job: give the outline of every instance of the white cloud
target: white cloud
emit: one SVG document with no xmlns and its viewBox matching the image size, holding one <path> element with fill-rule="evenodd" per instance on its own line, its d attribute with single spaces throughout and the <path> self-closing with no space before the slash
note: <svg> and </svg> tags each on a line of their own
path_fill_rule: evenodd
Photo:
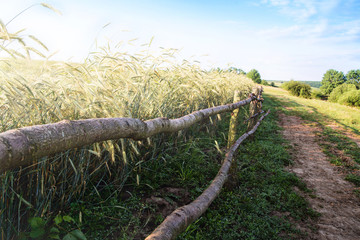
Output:
<svg viewBox="0 0 360 240">
<path fill-rule="evenodd" d="M 262 3 L 270 6 L 278 8 L 280 13 L 287 15 L 291 17 L 297 21 L 303 22 L 308 20 L 313 17 L 319 17 L 321 18 L 326 16 L 335 9 L 338 5 L 340 1 L 338 0 L 291 0 L 293 1 L 287 0 L 265 0 L 267 1 L 262 1 Z"/>
<path fill-rule="evenodd" d="M 289 5 L 290 1 L 288 0 L 269 0 L 270 3 L 275 6 L 285 6 Z"/>
<path fill-rule="evenodd" d="M 266 39 L 274 39 L 279 41 L 289 39 L 300 41 L 304 41 L 308 43 L 324 42 L 338 44 L 346 44 L 360 39 L 360 20 L 355 20 L 346 22 L 336 23 L 330 23 L 328 19 L 324 18 L 323 19 L 315 20 L 308 23 L 300 23 L 289 26 L 283 27 L 275 26 L 271 28 L 266 29 L 262 29 L 257 32 L 257 35 Z"/>
<path fill-rule="evenodd" d="M 308 39 L 321 38 L 329 31 L 329 27 L 328 23 L 326 19 L 323 19 L 313 24 L 298 24 L 286 27 L 280 27 L 276 26 L 269 29 L 265 29 L 258 31 L 258 35 L 265 38 L 270 39 L 282 39 L 286 38 L 291 39 L 291 38 L 295 39 L 304 38 Z"/>
<path fill-rule="evenodd" d="M 354 20 L 356 21 L 351 21 L 337 25 L 335 27 L 338 31 L 342 31 L 342 35 L 349 38 L 350 39 L 359 39 L 360 37 L 360 20 Z"/>
</svg>

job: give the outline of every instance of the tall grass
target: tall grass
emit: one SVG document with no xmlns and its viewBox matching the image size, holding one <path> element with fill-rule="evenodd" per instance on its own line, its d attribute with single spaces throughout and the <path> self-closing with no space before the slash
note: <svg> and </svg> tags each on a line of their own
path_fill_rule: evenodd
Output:
<svg viewBox="0 0 360 240">
<path fill-rule="evenodd" d="M 358 108 L 346 106 L 336 103 L 315 99 L 304 99 L 289 95 L 285 90 L 267 87 L 265 90 L 266 94 L 277 96 L 281 99 L 287 99 L 291 101 L 294 106 L 299 104 L 298 108 L 304 109 L 303 112 L 307 112 L 309 120 L 310 119 L 316 118 L 316 121 L 326 124 L 330 123 L 335 122 L 344 127 L 353 131 L 358 134 L 360 131 L 360 109 Z M 298 111 L 297 109 L 293 111 Z"/>
<path fill-rule="evenodd" d="M 239 89 L 244 92 L 248 92 L 252 85 L 244 76 L 228 72 L 210 71 L 201 70 L 199 66 L 193 65 L 185 61 L 180 65 L 172 65 L 168 58 L 163 58 L 148 56 L 131 56 L 118 52 L 112 53 L 104 49 L 104 51 L 93 54 L 83 64 L 65 63 L 54 63 L 50 65 L 41 65 L 39 70 L 24 69 L 31 74 L 23 75 L 24 67 L 24 60 L 8 63 L 8 71 L 1 72 L 1 99 L 2 107 L 5 112 L 4 120 L 12 125 L 1 124 L 2 131 L 9 129 L 23 126 L 53 122 L 65 119 L 74 119 L 100 117 L 130 117 L 146 119 L 156 117 L 176 117 L 190 112 L 196 109 L 222 104 L 229 102 L 234 89 Z M 162 69 L 161 65 L 167 66 Z M 17 69 L 20 64 L 21 69 Z"/>
<path fill-rule="evenodd" d="M 129 117 L 147 119 L 158 117 L 176 118 L 196 110 L 232 102 L 233 90 L 241 90 L 244 97 L 249 93 L 254 83 L 243 75 L 224 71 L 206 71 L 194 64 L 184 61 L 180 64 L 175 64 L 175 53 L 173 49 L 165 50 L 158 56 L 149 55 L 147 50 L 140 54 L 131 55 L 122 51 L 122 46 L 101 48 L 98 52 L 93 53 L 82 63 L 73 63 L 38 61 L 23 59 L 10 60 L 6 59 L 1 60 L 0 83 L 0 132 L 19 127 L 56 122 L 65 119 L 73 120 L 78 119 L 106 117 Z M 120 191 L 130 175 L 135 173 L 138 181 L 142 162 L 152 158 L 158 149 L 154 149 L 152 143 L 154 139 L 143 142 L 137 142 L 123 139 L 118 141 L 108 141 L 94 144 L 82 149 L 75 149 L 59 154 L 36 160 L 32 166 L 8 172 L 0 176 L 0 235 L 11 240 L 25 225 L 28 216 L 41 216 L 49 219 L 68 207 L 73 200 L 85 200 L 88 195 L 96 195 L 101 198 L 101 192 L 109 183 Z M 144 158 L 145 151 L 153 151 Z"/>
</svg>

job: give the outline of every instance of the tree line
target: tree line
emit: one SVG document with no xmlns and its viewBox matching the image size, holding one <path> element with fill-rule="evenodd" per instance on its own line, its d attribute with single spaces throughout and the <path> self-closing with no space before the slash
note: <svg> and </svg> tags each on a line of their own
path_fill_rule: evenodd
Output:
<svg viewBox="0 0 360 240">
<path fill-rule="evenodd" d="M 323 92 L 324 94 L 328 95 L 337 87 L 343 84 L 352 84 L 357 88 L 355 89 L 360 89 L 360 69 L 354 70 L 350 70 L 345 76 L 342 71 L 338 71 L 333 69 L 329 69 L 324 75 L 322 81 L 322 85 L 320 88 Z"/>
<path fill-rule="evenodd" d="M 345 75 L 343 72 L 332 69 L 328 69 L 323 76 L 321 83 L 321 86 L 319 90 L 312 90 L 309 84 L 297 81 L 292 80 L 288 82 L 283 83 L 281 87 L 289 91 L 293 95 L 305 98 L 313 98 L 318 99 L 327 100 L 345 105 L 352 106 L 360 106 L 360 69 L 355 70 L 351 70 Z"/>
<path fill-rule="evenodd" d="M 301 81 L 296 81 L 292 80 L 288 82 L 283 83 L 281 87 L 289 91 L 292 95 L 301 97 L 306 98 L 311 98 L 318 99 L 327 100 L 350 106 L 360 106 L 360 69 L 352 70 L 348 71 L 346 75 L 341 71 L 338 71 L 333 69 L 329 69 L 324 73 L 321 83 L 320 90 L 313 90 L 309 84 L 305 82 Z M 268 85 L 275 86 L 273 81 L 270 85 L 266 80 L 262 80 L 259 72 L 255 69 L 253 69 L 246 73 L 246 72 L 241 69 L 234 67 L 230 67 L 229 69 L 220 71 L 225 71 L 234 72 L 238 74 L 244 74 L 249 78 L 253 80 L 253 82 L 267 86 Z"/>
<path fill-rule="evenodd" d="M 320 89 L 326 97 L 327 96 L 329 101 L 339 103 L 345 105 L 351 106 L 355 106 L 360 107 L 360 69 L 355 70 L 351 70 L 345 75 L 343 72 L 331 69 L 324 74 L 322 81 L 322 85 Z"/>
<path fill-rule="evenodd" d="M 261 76 L 257 69 L 252 69 L 248 72 L 247 73 L 241 69 L 233 67 L 231 67 L 227 70 L 230 72 L 234 72 L 238 74 L 243 74 L 245 75 L 253 81 L 253 82 L 267 86 L 274 86 L 276 85 L 272 82 L 270 85 L 266 80 L 262 79 L 261 80 Z"/>
</svg>

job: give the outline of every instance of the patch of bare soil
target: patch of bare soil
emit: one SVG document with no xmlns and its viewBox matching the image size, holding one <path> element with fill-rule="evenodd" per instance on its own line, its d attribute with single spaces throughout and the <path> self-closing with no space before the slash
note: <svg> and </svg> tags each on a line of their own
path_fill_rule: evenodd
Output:
<svg viewBox="0 0 360 240">
<path fill-rule="evenodd" d="M 144 226 L 134 238 L 135 240 L 140 239 L 145 239 L 162 221 L 167 216 L 179 207 L 187 204 L 191 201 L 190 194 L 186 189 L 180 188 L 165 187 L 155 192 L 150 196 L 143 199 L 144 202 L 153 206 L 154 211 L 143 212 L 140 218 L 142 218 L 142 222 L 146 222 Z"/>
<path fill-rule="evenodd" d="M 177 208 L 190 202 L 190 195 L 185 189 L 179 188 L 175 188 L 167 187 L 161 189 L 153 195 L 148 198 L 146 198 L 145 202 L 151 204 L 155 205 L 158 209 L 158 210 L 164 218 L 167 216 Z"/>
<path fill-rule="evenodd" d="M 314 191 L 315 197 L 306 197 L 312 208 L 321 214 L 318 220 L 314 223 L 318 229 L 317 233 L 308 233 L 307 239 L 328 239 L 337 240 L 339 239 L 356 240 L 360 239 L 360 201 L 353 193 L 354 185 L 344 180 L 344 177 L 337 167 L 330 164 L 326 156 L 321 150 L 316 140 L 316 131 L 320 131 L 319 127 L 306 125 L 304 121 L 300 118 L 295 116 L 288 116 L 284 114 L 280 114 L 280 125 L 284 128 L 283 133 L 284 138 L 288 140 L 293 147 L 291 154 L 295 163 L 289 167 L 289 171 L 293 172 L 305 182 L 308 188 Z"/>
</svg>

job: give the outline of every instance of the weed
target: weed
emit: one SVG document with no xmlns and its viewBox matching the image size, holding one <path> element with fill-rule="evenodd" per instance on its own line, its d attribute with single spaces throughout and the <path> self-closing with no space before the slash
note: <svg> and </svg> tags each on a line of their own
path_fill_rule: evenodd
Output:
<svg viewBox="0 0 360 240">
<path fill-rule="evenodd" d="M 345 180 L 349 181 L 355 184 L 355 185 L 359 187 L 360 185 L 360 176 L 358 175 L 352 174 L 348 174 L 345 178 Z"/>
<path fill-rule="evenodd" d="M 31 228 L 31 232 L 23 232 L 19 234 L 19 240 L 36 239 L 60 239 L 60 236 L 63 235 L 62 240 L 69 240 L 71 239 L 76 240 L 86 240 L 86 238 L 82 231 L 78 229 L 70 230 L 72 225 L 75 223 L 75 220 L 71 217 L 67 215 L 63 216 L 58 214 L 53 221 L 48 221 L 40 217 L 35 217 L 29 218 L 29 224 Z M 64 229 L 64 222 L 66 226 Z"/>
</svg>

